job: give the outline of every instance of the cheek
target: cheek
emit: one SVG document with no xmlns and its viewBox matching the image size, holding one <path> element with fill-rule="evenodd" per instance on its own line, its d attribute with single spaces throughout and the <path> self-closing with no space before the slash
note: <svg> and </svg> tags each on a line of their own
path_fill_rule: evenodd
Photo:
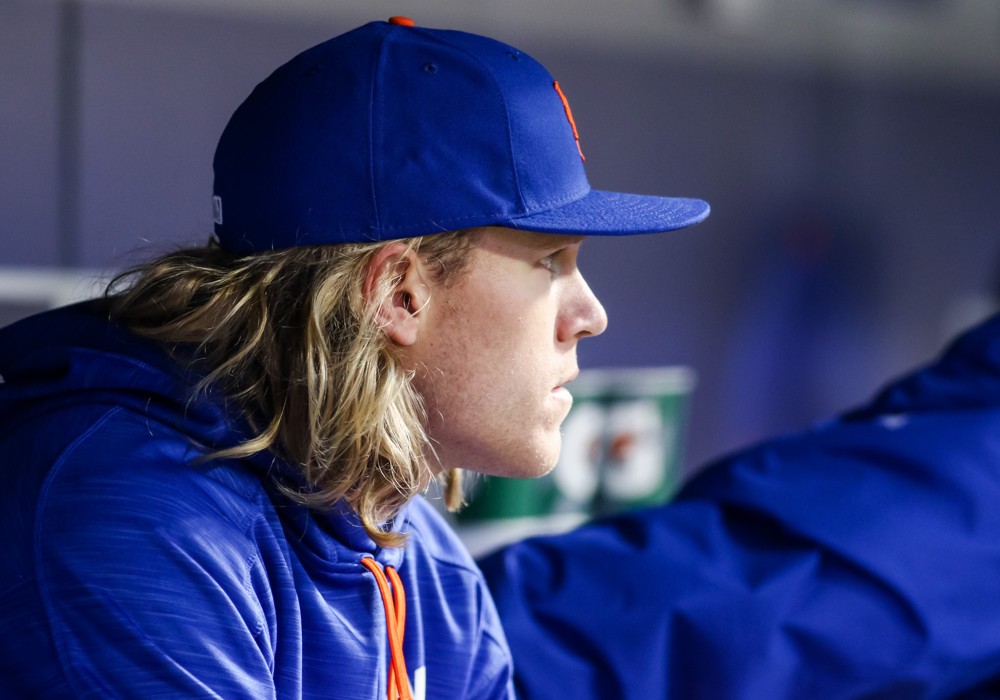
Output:
<svg viewBox="0 0 1000 700">
<path fill-rule="evenodd" d="M 536 353 L 528 351 L 508 335 L 492 335 L 461 339 L 453 338 L 453 342 L 441 346 L 437 366 L 417 376 L 418 389 L 423 394 L 428 412 L 428 432 L 445 467 L 453 466 L 499 475 L 529 477 L 544 473 L 554 465 L 560 446 L 559 426 L 565 412 L 548 397 L 551 382 Z"/>
<path fill-rule="evenodd" d="M 439 296 L 437 301 L 446 303 L 428 326 L 432 340 L 422 348 L 414 364 L 416 387 L 424 399 L 427 412 L 427 429 L 445 468 L 454 466 L 501 475 L 534 476 L 543 473 L 553 466 L 559 450 L 559 426 L 566 413 L 561 405 L 549 396 L 566 364 L 555 353 L 555 319 L 548 296 L 527 289 L 525 284 L 500 289 L 472 283 Z"/>
<path fill-rule="evenodd" d="M 451 335 L 439 345 L 437 356 L 424 376 L 428 397 L 442 420 L 454 425 L 472 422 L 482 422 L 491 415 L 491 407 L 495 410 L 507 400 L 512 400 L 511 393 L 523 379 L 524 369 L 523 358 L 507 336 L 479 333 L 472 335 Z"/>
</svg>

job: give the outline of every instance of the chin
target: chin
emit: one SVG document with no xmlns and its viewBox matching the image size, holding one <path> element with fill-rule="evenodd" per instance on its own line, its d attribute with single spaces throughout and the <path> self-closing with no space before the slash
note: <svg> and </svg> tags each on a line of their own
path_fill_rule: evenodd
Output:
<svg viewBox="0 0 1000 700">
<path fill-rule="evenodd" d="M 549 473 L 555 466 L 557 459 L 540 461 L 538 454 L 530 456 L 523 455 L 517 456 L 510 456 L 501 460 L 492 460 L 486 464 L 481 463 L 477 466 L 470 466 L 469 462 L 462 468 L 468 471 L 477 472 L 484 475 L 505 478 L 528 479 L 541 477 Z"/>
<path fill-rule="evenodd" d="M 507 465 L 515 465 L 496 475 L 514 478 L 536 478 L 546 475 L 554 469 L 557 463 L 561 449 L 561 440 L 554 444 L 540 445 L 535 451 L 525 454 L 523 453 L 517 462 L 507 461 Z"/>
<path fill-rule="evenodd" d="M 459 458 L 446 461 L 465 470 L 489 476 L 526 479 L 540 477 L 547 474 L 556 466 L 561 450 L 561 434 L 556 431 L 555 435 L 546 435 L 542 438 L 530 439 L 516 445 L 495 446 L 491 449 L 485 450 L 481 444 L 480 449 L 473 452 L 466 452 L 465 456 L 453 455 Z"/>
</svg>

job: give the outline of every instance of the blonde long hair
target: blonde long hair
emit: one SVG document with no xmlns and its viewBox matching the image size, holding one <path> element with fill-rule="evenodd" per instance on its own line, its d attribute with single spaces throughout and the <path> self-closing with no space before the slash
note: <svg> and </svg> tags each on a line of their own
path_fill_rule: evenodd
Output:
<svg viewBox="0 0 1000 700">
<path fill-rule="evenodd" d="M 357 513 L 369 535 L 381 546 L 400 546 L 405 538 L 381 528 L 416 494 L 426 489 L 433 477 L 427 460 L 434 452 L 424 428 L 425 416 L 422 401 L 376 317 L 376 310 L 391 295 L 397 279 L 383 276 L 367 299 L 363 287 L 370 261 L 384 243 L 298 247 L 251 255 L 235 255 L 214 245 L 169 253 L 121 274 L 108 286 L 112 317 L 138 334 L 161 343 L 177 357 L 184 357 L 201 375 L 194 392 L 217 386 L 257 433 L 243 443 L 208 454 L 208 459 L 247 457 L 267 449 L 296 467 L 308 488 L 298 489 L 279 484 L 288 496 L 309 507 L 327 508 L 344 499 Z M 457 231 L 403 241 L 427 263 L 435 282 L 451 284 L 462 270 L 476 236 L 473 232 Z M 455 510 L 461 503 L 460 472 L 452 468 L 444 473 L 446 506 Z"/>
</svg>

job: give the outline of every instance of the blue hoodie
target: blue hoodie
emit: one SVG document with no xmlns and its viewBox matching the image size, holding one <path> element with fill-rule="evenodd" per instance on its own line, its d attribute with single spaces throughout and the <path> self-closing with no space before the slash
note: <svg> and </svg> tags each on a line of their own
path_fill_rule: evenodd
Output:
<svg viewBox="0 0 1000 700">
<path fill-rule="evenodd" d="M 413 500 L 394 524 L 410 536 L 405 549 L 378 548 L 346 507 L 320 514 L 292 503 L 274 489 L 272 475 L 288 468 L 264 453 L 252 459 L 194 462 L 206 452 L 237 443 L 242 432 L 219 400 L 191 399 L 189 378 L 158 347 L 106 322 L 98 302 L 34 316 L 0 331 L 0 534 L 0 697 L 271 698 L 385 698 L 390 658 L 386 610 L 375 574 L 361 560 L 372 557 L 379 572 L 397 570 L 406 599 L 404 657 L 415 698 L 512 698 L 510 653 L 481 574 L 445 523 L 423 499 Z"/>
<path fill-rule="evenodd" d="M 594 523 L 572 533 L 518 543 L 482 562 L 514 654 L 519 695 L 529 700 L 568 697 L 578 700 L 679 699 L 683 700 L 1000 697 L 1000 317 L 996 317 L 956 341 L 940 360 L 890 385 L 866 406 L 806 432 L 766 442 L 717 462 L 688 485 L 674 503 Z"/>
</svg>

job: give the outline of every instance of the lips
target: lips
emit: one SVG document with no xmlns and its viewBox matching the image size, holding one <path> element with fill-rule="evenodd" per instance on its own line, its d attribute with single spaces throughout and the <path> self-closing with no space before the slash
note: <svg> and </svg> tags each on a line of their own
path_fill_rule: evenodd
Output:
<svg viewBox="0 0 1000 700">
<path fill-rule="evenodd" d="M 560 384 L 553 388 L 552 393 L 560 399 L 571 405 L 573 400 L 571 394 L 565 385 L 574 380 L 578 376 L 579 372 L 576 368 L 573 371 L 567 374 Z"/>
</svg>

